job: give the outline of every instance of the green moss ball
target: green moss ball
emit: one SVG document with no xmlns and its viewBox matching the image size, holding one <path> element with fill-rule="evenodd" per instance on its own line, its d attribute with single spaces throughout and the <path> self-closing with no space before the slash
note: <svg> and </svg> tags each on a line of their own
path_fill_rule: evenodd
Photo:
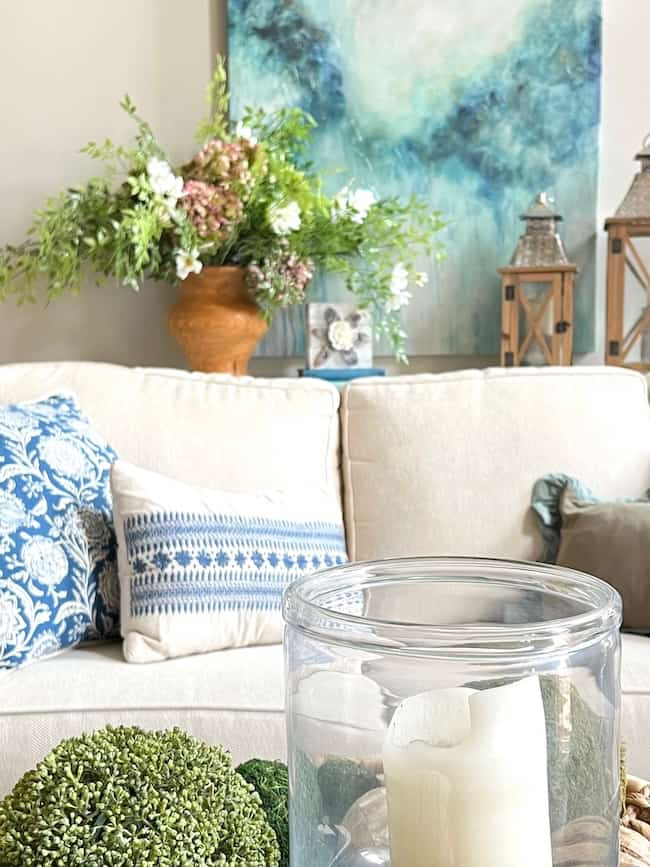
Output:
<svg viewBox="0 0 650 867">
<path fill-rule="evenodd" d="M 317 775 L 325 812 L 329 819 L 331 824 L 340 824 L 348 810 L 361 796 L 378 785 L 376 775 L 363 765 L 351 760 L 342 758 L 330 758 L 319 767 Z"/>
<path fill-rule="evenodd" d="M 5 867 L 107 867 L 201 867 L 211 865 L 226 867 L 278 867 L 279 852 L 274 833 L 267 820 L 259 798 L 233 768 L 229 754 L 222 747 L 208 746 L 177 729 L 149 733 L 137 728 L 106 728 L 93 734 L 63 741 L 33 770 L 24 775 L 11 794 L 0 803 L 0 866 Z"/>
<path fill-rule="evenodd" d="M 258 759 L 252 759 L 238 766 L 237 771 L 248 783 L 252 785 L 260 797 L 268 822 L 275 833 L 280 850 L 280 867 L 289 867 L 289 819 L 288 796 L 288 768 L 283 762 Z"/>
</svg>

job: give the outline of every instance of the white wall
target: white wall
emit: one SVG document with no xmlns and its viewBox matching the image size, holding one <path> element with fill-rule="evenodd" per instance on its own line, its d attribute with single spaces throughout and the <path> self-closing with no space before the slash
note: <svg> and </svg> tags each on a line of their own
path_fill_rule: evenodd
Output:
<svg viewBox="0 0 650 867">
<path fill-rule="evenodd" d="M 93 167 L 77 150 L 85 141 L 111 135 L 116 141 L 127 142 L 131 128 L 117 103 L 127 91 L 160 135 L 173 160 L 183 160 L 193 147 L 193 129 L 203 110 L 203 94 L 215 52 L 224 45 L 225 0 L 0 0 L 0 243 L 21 241 L 33 211 L 46 196 L 87 176 Z M 41 304 L 16 308 L 12 301 L 0 306 L 0 362 L 67 358 L 103 360 L 131 364 L 184 366 L 183 359 L 166 330 L 166 313 L 176 294 L 170 287 L 149 284 L 140 295 L 108 283 L 98 289 L 90 279 L 79 296 L 65 298 L 46 308 Z M 647 42 L 650 31 L 650 3 L 646 0 L 604 0 L 603 124 L 598 230 L 623 197 L 635 169 L 631 160 L 644 134 L 650 130 L 650 66 L 647 62 Z M 604 234 L 600 231 L 597 297 L 597 352 L 584 361 L 601 361 L 604 329 Z M 492 363 L 495 359 L 481 358 L 412 358 L 411 370 L 436 370 Z M 252 365 L 255 373 L 294 372 L 300 360 L 258 360 Z"/>
</svg>

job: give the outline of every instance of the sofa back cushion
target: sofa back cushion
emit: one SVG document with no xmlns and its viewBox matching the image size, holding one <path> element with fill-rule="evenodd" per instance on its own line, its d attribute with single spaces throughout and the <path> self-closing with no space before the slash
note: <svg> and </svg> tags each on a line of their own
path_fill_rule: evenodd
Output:
<svg viewBox="0 0 650 867">
<path fill-rule="evenodd" d="M 40 398 L 63 388 L 76 394 L 79 404 L 120 457 L 142 467 L 190 484 L 235 491 L 317 491 L 339 499 L 338 393 L 331 384 L 310 380 L 270 380 L 190 373 L 169 370 L 135 369 L 105 364 L 68 362 L 23 364 L 0 366 L 0 404 Z"/>
<path fill-rule="evenodd" d="M 355 382 L 344 388 L 342 400 L 342 460 L 349 559 L 368 559 L 405 555 L 464 555 L 536 559 L 543 549 L 530 508 L 532 487 L 537 478 L 551 472 L 577 476 L 604 497 L 641 495 L 650 483 L 650 420 L 645 381 L 639 374 L 618 368 L 580 367 L 477 371 Z"/>
</svg>

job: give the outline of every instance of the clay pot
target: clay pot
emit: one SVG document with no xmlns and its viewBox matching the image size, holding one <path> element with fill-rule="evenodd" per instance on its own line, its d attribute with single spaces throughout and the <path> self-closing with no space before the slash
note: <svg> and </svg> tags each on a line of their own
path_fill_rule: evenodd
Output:
<svg viewBox="0 0 650 867">
<path fill-rule="evenodd" d="M 245 282 L 243 268 L 228 266 L 204 268 L 200 274 L 191 274 L 181 283 L 181 296 L 169 313 L 169 329 L 187 356 L 193 370 L 207 372 L 219 372 L 240 375 L 246 374 L 248 362 L 255 348 L 267 330 L 267 325 L 261 316 L 259 307 L 249 295 Z"/>
</svg>

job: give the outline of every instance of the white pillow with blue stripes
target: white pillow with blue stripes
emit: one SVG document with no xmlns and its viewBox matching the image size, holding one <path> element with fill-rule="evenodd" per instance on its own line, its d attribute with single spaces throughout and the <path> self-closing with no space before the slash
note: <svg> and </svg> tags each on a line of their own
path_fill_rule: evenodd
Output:
<svg viewBox="0 0 650 867">
<path fill-rule="evenodd" d="M 348 561 L 340 505 L 319 491 L 299 494 L 224 492 L 193 487 L 118 460 L 111 471 L 111 481 L 121 594 L 121 618 L 125 660 L 140 663 L 246 645 L 281 643 L 283 632 L 281 605 L 283 590 L 295 579 Z"/>
</svg>

